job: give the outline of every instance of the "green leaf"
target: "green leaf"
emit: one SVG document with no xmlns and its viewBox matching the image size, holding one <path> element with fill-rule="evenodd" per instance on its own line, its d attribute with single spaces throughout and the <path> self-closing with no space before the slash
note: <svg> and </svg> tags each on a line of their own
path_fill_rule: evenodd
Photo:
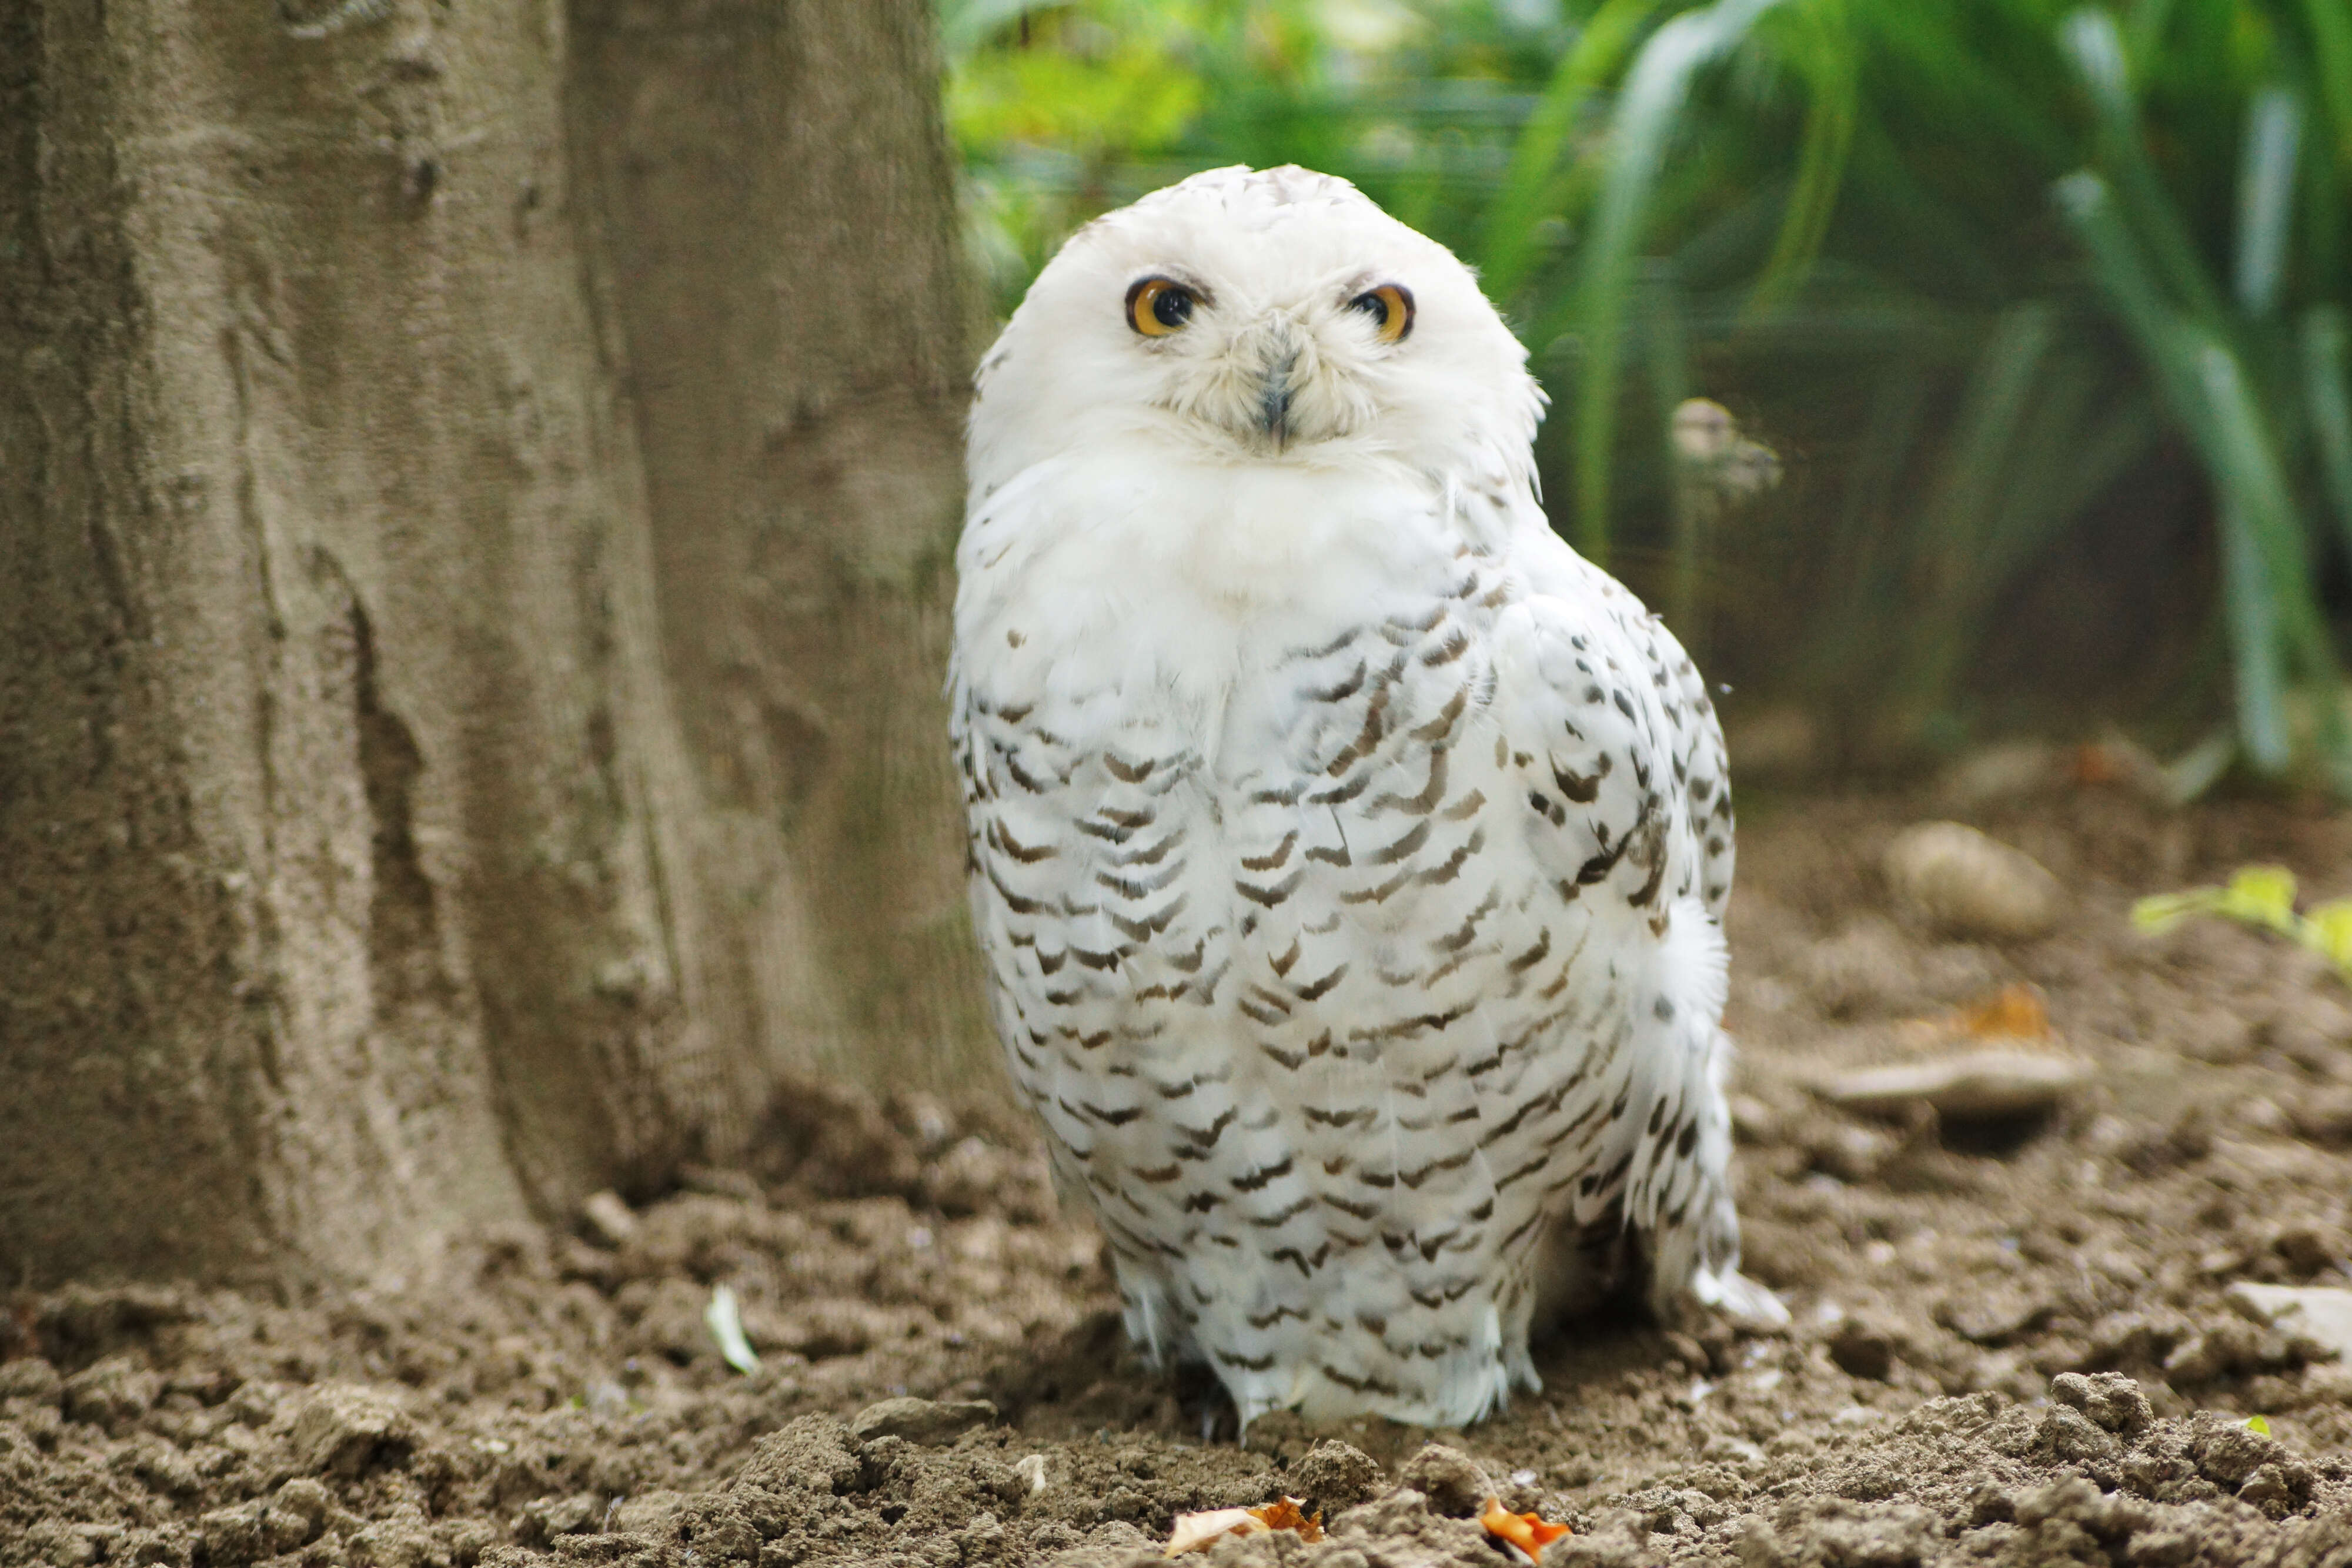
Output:
<svg viewBox="0 0 2352 1568">
<path fill-rule="evenodd" d="M 2305 377 L 2305 396 L 2325 490 L 2336 518 L 2345 549 L 2352 552 L 2352 372 L 2347 370 L 2347 335 L 2345 310 L 2338 305 L 2315 307 L 2305 316 L 2300 335 Z"/>
<path fill-rule="evenodd" d="M 1491 298 L 1506 302 L 1526 281 L 1544 221 L 1558 215 L 1553 174 L 1563 153 L 1568 151 L 1585 105 L 1607 78 L 1616 72 L 1639 32 L 1659 7 L 1661 0 L 1607 0 L 1584 24 L 1574 45 L 1562 55 L 1543 94 L 1517 137 L 1504 183 L 1488 214 L 1478 260 L 1482 282 Z"/>
<path fill-rule="evenodd" d="M 2261 408 L 2234 353 L 2219 339 L 2191 330 L 2197 390 L 2205 400 L 2204 418 L 2192 424 L 2192 435 L 2202 428 L 2207 470 L 2221 494 L 2225 550 L 2225 590 L 2234 627 L 2243 628 L 2236 655 L 2272 680 L 2276 658 L 2292 649 L 2310 681 L 2331 693 L 2338 687 L 2330 633 L 2310 578 L 2302 521 Z M 2273 735 L 2268 722 L 2247 736 L 2255 765 L 2273 774 L 2284 770 L 2290 755 L 2280 716 Z M 2328 701 L 2321 709 L 2321 742 L 2330 758 L 2340 760 L 2347 750 L 2341 704 Z M 2258 700 L 2276 702 L 2274 691 L 2258 695 Z"/>
<path fill-rule="evenodd" d="M 2325 104 L 2335 132 L 2336 162 L 2352 170 L 2352 9 L 2345 6 L 2342 0 L 2304 0 L 2304 10 L 2315 49 L 2315 76 L 2321 86 Z"/>
<path fill-rule="evenodd" d="M 2352 900 L 2336 900 L 2315 906 L 2305 919 L 2306 943 L 2352 977 Z"/>
<path fill-rule="evenodd" d="M 1800 145 L 1797 173 L 1778 235 L 1748 302 L 1750 316 L 1762 316 L 1792 294 L 1807 277 L 1827 235 L 1845 175 L 1859 115 L 1859 43 L 1847 25 L 1843 0 L 1825 0 L 1788 16 L 1803 18 L 1793 61 L 1811 88 Z"/>
<path fill-rule="evenodd" d="M 2056 194 L 2091 258 L 2093 275 L 2139 345 L 2171 410 L 2192 439 L 2214 487 L 2221 521 L 2224 611 L 2231 635 L 2241 732 L 2250 763 L 2272 776 L 2284 772 L 2294 755 L 2284 702 L 2290 653 L 2306 678 L 2335 686 L 2333 643 L 2310 580 L 2303 524 L 2276 446 L 2253 389 L 2223 333 L 2166 300 L 2151 267 L 2103 180 L 2084 171 L 2060 181 Z M 2340 760 L 2349 747 L 2339 706 L 2323 708 L 2323 747 Z"/>
<path fill-rule="evenodd" d="M 1741 42 L 1754 23 L 1780 0 L 1719 0 L 1704 9 L 1679 15 L 1657 30 L 1637 57 L 1620 94 L 1611 130 L 1605 182 L 1591 238 L 1587 247 L 1574 319 L 1582 340 L 1575 408 L 1576 504 L 1572 539 L 1590 559 L 1605 564 L 1610 535 L 1609 499 L 1623 320 L 1634 256 L 1642 244 L 1649 203 L 1695 75 Z"/>
<path fill-rule="evenodd" d="M 2239 304 L 2251 316 L 2267 315 L 2276 303 L 2287 246 L 2303 115 L 2299 99 L 2284 88 L 2273 88 L 2257 94 L 2248 107 L 2239 184 L 2238 241 L 2234 285 Z"/>
<path fill-rule="evenodd" d="M 2226 890 L 2217 887 L 2208 887 L 2170 894 L 2149 895 L 2135 901 L 2130 911 L 2130 920 L 2135 928 L 2149 935 L 2160 935 L 2195 915 L 2221 913 Z"/>
<path fill-rule="evenodd" d="M 2237 872 L 2222 893 L 2217 912 L 2236 919 L 2293 934 L 2296 920 L 2294 906 L 2297 881 L 2290 871 L 2279 866 L 2249 866 Z"/>
<path fill-rule="evenodd" d="M 2071 14 L 2061 27 L 2061 38 L 2091 95 L 2099 122 L 2102 162 L 2108 165 L 2127 210 L 2130 226 L 2150 253 L 2157 274 L 2166 288 L 2197 313 L 2210 318 L 2219 310 L 2219 298 L 2200 259 L 2186 223 L 2167 193 L 2142 139 L 2119 35 L 2111 15 L 2087 6 Z"/>
</svg>

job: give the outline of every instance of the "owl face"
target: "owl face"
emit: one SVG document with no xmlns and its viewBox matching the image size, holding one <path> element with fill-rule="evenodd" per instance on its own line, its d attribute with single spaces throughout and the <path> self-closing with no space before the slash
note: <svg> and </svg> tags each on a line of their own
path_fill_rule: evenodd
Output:
<svg viewBox="0 0 2352 1568">
<path fill-rule="evenodd" d="M 1100 219 L 1074 237 L 1042 274 L 982 367 L 970 451 L 976 496 L 1045 457 L 1141 439 L 1164 458 L 1226 464 L 1333 465 L 1383 455 L 1436 474 L 1475 461 L 1523 466 L 1541 402 L 1517 344 L 1462 264 L 1442 246 L 1392 219 L 1345 182 L 1297 169 L 1209 171 Z"/>
</svg>

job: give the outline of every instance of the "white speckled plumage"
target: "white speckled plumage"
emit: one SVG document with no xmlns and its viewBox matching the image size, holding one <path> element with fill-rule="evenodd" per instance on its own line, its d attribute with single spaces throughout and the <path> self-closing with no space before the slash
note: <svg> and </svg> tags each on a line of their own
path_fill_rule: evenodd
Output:
<svg viewBox="0 0 2352 1568">
<path fill-rule="evenodd" d="M 1202 174 L 1089 225 L 1046 268 L 981 368 L 950 690 L 970 810 L 973 908 L 1012 1075 L 1048 1127 L 1058 1176 L 1108 1235 L 1131 1335 L 1159 1354 L 1208 1361 L 1248 1418 L 1275 1406 L 1445 1425 L 1473 1421 L 1534 1380 L 1527 1337 L 1549 1274 L 1618 1234 L 1638 1243 L 1661 1305 L 1684 1295 L 1769 1317 L 1778 1303 L 1738 1275 L 1720 1030 L 1732 824 L 1720 736 L 1700 677 L 1654 616 L 1551 533 L 1536 500 L 1530 447 L 1541 402 L 1518 347 L 1459 262 L 1339 181 L 1295 169 Z M 1146 338 L 1124 314 L 1130 287 L 1148 276 L 1178 279 L 1199 303 L 1181 330 Z M 1412 331 L 1391 343 L 1355 300 L 1391 282 L 1411 290 Z"/>
</svg>

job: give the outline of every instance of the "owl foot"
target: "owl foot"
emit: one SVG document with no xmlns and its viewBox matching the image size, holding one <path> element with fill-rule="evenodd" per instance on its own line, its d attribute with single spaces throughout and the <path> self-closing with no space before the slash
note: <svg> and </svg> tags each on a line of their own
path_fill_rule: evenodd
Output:
<svg viewBox="0 0 2352 1568">
<path fill-rule="evenodd" d="M 1784 1328 L 1792 1321 L 1786 1305 L 1769 1289 L 1741 1274 L 1733 1272 L 1713 1277 L 1703 1274 L 1694 1281 L 1694 1293 L 1706 1304 L 1745 1328 L 1768 1330 Z"/>
</svg>

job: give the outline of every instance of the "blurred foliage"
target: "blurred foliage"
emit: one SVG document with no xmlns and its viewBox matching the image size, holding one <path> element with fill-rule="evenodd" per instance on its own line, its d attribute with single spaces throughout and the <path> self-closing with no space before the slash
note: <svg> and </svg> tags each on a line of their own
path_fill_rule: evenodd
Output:
<svg viewBox="0 0 2352 1568">
<path fill-rule="evenodd" d="M 2203 887 L 2137 900 L 2130 915 L 2137 929 L 2158 936 L 2195 916 L 2219 916 L 2278 933 L 2328 959 L 2347 980 L 2352 982 L 2352 898 L 2318 904 L 2305 913 L 2295 910 L 2297 885 L 2293 873 L 2281 866 L 2257 865 L 2241 868 L 2226 885 Z"/>
<path fill-rule="evenodd" d="M 2132 685 L 2179 740 L 2226 713 L 2208 742 L 2270 776 L 2303 768 L 2352 788 L 2352 740 L 2326 596 L 2352 552 L 2352 7 L 2343 0 L 1973 0 L 1964 6 L 1883 0 L 941 0 L 950 124 L 964 155 L 971 247 L 1004 309 L 1079 222 L 1202 167 L 1296 162 L 1340 174 L 1476 265 L 1559 405 L 1538 454 L 1562 532 L 1661 600 L 1685 639 L 1756 677 L 1751 647 L 1771 649 L 1770 678 L 1842 719 L 1849 750 L 1907 749 L 1964 736 L 2000 629 L 2025 615 L 2046 646 L 2021 664 L 2041 684 Z M 1673 410 L 1704 392 L 1790 457 L 1791 485 L 1728 516 L 1697 517 L 1673 455 Z"/>
</svg>

